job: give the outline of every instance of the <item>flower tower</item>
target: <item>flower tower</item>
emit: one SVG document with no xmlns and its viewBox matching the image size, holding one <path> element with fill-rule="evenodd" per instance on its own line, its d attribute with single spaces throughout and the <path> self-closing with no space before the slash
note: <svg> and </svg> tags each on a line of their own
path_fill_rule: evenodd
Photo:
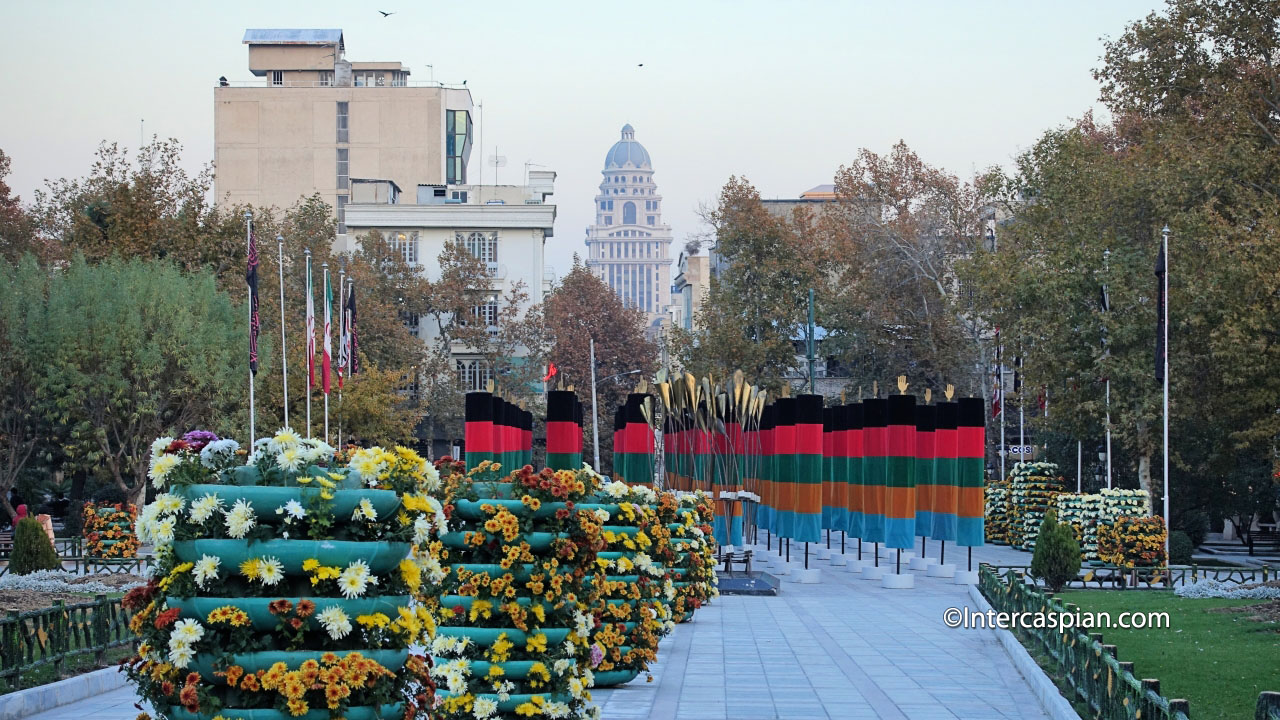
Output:
<svg viewBox="0 0 1280 720">
<path fill-rule="evenodd" d="M 695 610 L 719 596 L 715 566 L 715 550 L 712 528 L 714 508 L 711 498 L 701 491 L 679 494 L 665 493 L 659 498 L 658 515 L 665 523 L 670 535 L 670 544 L 674 561 L 670 567 L 675 593 L 671 608 L 675 622 L 685 622 L 691 619 Z"/>
<path fill-rule="evenodd" d="M 104 559 L 124 559 L 136 557 L 140 543 L 135 532 L 135 525 L 137 518 L 137 510 L 135 505 L 122 503 L 98 505 L 92 502 L 86 502 L 83 509 L 84 516 L 83 535 L 85 539 L 85 550 L 89 557 Z"/>
<path fill-rule="evenodd" d="M 427 657 L 413 654 L 412 647 L 431 642 L 435 620 L 421 604 L 445 574 L 428 549 L 447 525 L 442 505 L 428 494 L 440 485 L 437 471 L 411 450 L 371 448 L 354 452 L 348 468 L 335 465 L 333 449 L 321 441 L 303 439 L 287 428 L 255 443 L 245 465 L 237 443 L 208 434 L 158 439 L 153 446 L 150 477 L 161 493 L 139 518 L 139 536 L 156 545 L 157 570 L 151 582 L 125 596 L 132 627 L 141 639 L 138 656 L 126 664 L 127 673 L 160 716 L 174 720 L 237 720 L 427 718 L 435 701 Z"/>
<path fill-rule="evenodd" d="M 500 717 L 586 718 L 598 715 L 588 691 L 595 681 L 593 670 L 603 659 L 603 649 L 589 642 L 596 627 L 592 611 L 600 602 L 601 576 L 596 561 L 604 542 L 600 511 L 608 513 L 608 506 L 587 503 L 599 489 L 600 477 L 587 469 L 533 472 L 529 465 L 503 477 L 501 465 L 484 460 L 466 472 L 460 464 L 448 464 L 441 499 L 454 527 L 440 538 L 439 556 L 446 566 L 442 597 L 433 602 L 439 619 L 439 632 L 429 648 L 435 664 L 431 672 L 443 698 L 436 715 L 451 720 L 482 720 Z"/>
</svg>

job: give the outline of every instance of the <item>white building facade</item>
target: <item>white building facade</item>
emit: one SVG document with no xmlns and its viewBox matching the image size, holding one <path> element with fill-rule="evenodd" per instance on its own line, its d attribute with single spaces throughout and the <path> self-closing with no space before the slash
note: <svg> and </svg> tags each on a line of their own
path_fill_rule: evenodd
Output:
<svg viewBox="0 0 1280 720">
<path fill-rule="evenodd" d="M 399 249 L 405 261 L 420 268 L 421 273 L 433 282 L 441 277 L 437 259 L 448 242 L 461 241 L 477 258 L 485 262 L 491 276 L 483 304 L 476 307 L 476 314 L 489 320 L 490 325 L 495 327 L 502 297 L 521 284 L 527 297 L 521 308 L 522 313 L 543 300 L 556 278 L 544 261 L 546 239 L 553 236 L 556 206 L 545 201 L 553 192 L 555 171 L 530 171 L 527 186 L 452 186 L 418 185 L 415 203 L 404 202 L 400 189 L 388 181 L 353 181 L 352 200 L 346 207 L 346 236 L 340 239 L 345 249 L 355 249 L 355 237 L 377 230 Z M 483 390 L 492 373 L 473 349 L 455 343 L 451 350 L 459 377 L 467 390 Z M 419 318 L 405 319 L 411 331 L 425 341 L 435 340 L 430 325 Z"/>
<path fill-rule="evenodd" d="M 635 138 L 634 128 L 628 124 L 622 128 L 620 140 L 612 146 L 606 157 L 600 191 L 595 200 L 596 222 L 586 229 L 587 267 L 613 289 L 627 306 L 645 311 L 649 325 L 659 324 L 668 317 L 671 284 L 669 251 L 672 240 L 672 229 L 662 221 L 662 196 L 657 192 L 652 164 L 648 152 Z"/>
</svg>

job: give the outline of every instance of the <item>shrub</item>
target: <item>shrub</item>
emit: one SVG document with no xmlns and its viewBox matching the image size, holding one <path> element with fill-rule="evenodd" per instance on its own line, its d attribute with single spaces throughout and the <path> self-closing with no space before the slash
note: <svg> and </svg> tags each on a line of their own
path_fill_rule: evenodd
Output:
<svg viewBox="0 0 1280 720">
<path fill-rule="evenodd" d="M 39 570 L 48 570 L 61 569 L 61 560 L 40 523 L 33 518 L 27 517 L 18 523 L 14 537 L 14 545 L 9 567 L 11 572 L 18 575 L 23 575 Z"/>
<path fill-rule="evenodd" d="M 1177 565 L 1187 565 L 1191 564 L 1194 546 L 1188 534 L 1179 530 L 1171 532 L 1169 537 L 1170 555 L 1170 564 Z"/>
<path fill-rule="evenodd" d="M 1052 592 L 1059 592 L 1066 583 L 1077 576 L 1081 565 L 1081 552 L 1071 525 L 1058 525 L 1055 509 L 1049 509 L 1046 513 L 1039 532 L 1034 551 L 1031 566 L 1031 574 L 1035 577 L 1042 579 Z"/>
</svg>

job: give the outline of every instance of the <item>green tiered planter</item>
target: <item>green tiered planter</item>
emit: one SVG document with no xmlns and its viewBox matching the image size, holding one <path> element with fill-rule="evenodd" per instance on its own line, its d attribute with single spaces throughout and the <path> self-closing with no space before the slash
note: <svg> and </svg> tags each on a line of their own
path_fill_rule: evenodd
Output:
<svg viewBox="0 0 1280 720">
<path fill-rule="evenodd" d="M 244 486 L 208 484 L 194 484 L 174 487 L 171 492 L 191 502 L 209 494 L 219 497 L 226 508 L 241 499 L 249 503 L 257 516 L 270 516 L 275 514 L 275 510 L 291 500 L 304 504 L 307 497 L 317 495 L 321 489 L 312 487 Z M 366 489 L 338 489 L 332 491 L 335 517 L 342 520 L 350 518 L 357 505 L 364 499 L 368 499 L 381 519 L 389 518 L 400 505 L 400 498 L 394 491 Z"/>
<path fill-rule="evenodd" d="M 320 661 L 322 655 L 331 652 L 341 658 L 357 653 L 389 669 L 404 666 L 409 654 L 408 650 L 340 650 L 326 651 L 317 650 L 313 651 L 266 651 L 233 655 L 232 663 L 241 666 L 248 673 L 254 673 L 260 670 L 266 671 L 278 662 L 284 662 L 289 671 L 297 670 L 303 663 L 309 660 Z M 215 657 L 205 654 L 198 654 L 192 664 L 192 669 L 200 672 L 202 676 L 213 678 Z M 214 678 L 214 682 L 225 684 L 225 678 Z"/>
<path fill-rule="evenodd" d="M 277 539 L 247 542 L 243 540 L 222 539 L 177 541 L 173 545 L 175 554 L 181 562 L 196 562 L 205 554 L 221 558 L 224 567 L 237 567 L 247 559 L 268 556 L 280 560 L 286 573 L 299 574 L 305 561 L 315 557 L 322 565 L 345 566 L 356 560 L 363 560 L 374 573 L 386 573 L 394 568 L 409 555 L 411 547 L 409 543 L 381 543 L 321 540 L 287 540 Z"/>
<path fill-rule="evenodd" d="M 214 609 L 229 605 L 233 605 L 244 611 L 249 617 L 255 630 L 275 631 L 279 620 L 268 610 L 268 605 L 277 598 L 255 598 L 193 597 L 185 599 L 168 598 L 169 607 L 179 608 L 183 617 L 196 618 L 203 622 Z M 370 615 L 380 612 L 391 617 L 396 617 L 398 607 L 409 607 L 410 596 L 381 596 L 349 599 L 343 598 L 307 597 L 316 604 L 316 615 L 331 607 L 338 606 L 352 618 L 362 615 Z M 288 597 L 289 601 L 296 606 L 301 597 Z"/>
<path fill-rule="evenodd" d="M 311 710 L 301 715 L 296 716 L 270 708 L 258 709 L 246 709 L 224 708 L 217 714 L 227 720 L 330 720 L 330 713 L 327 709 Z M 344 716 L 348 720 L 381 720 L 385 718 L 402 718 L 404 713 L 403 703 L 396 703 L 379 706 L 361 706 L 349 707 Z M 172 720 L 207 720 L 210 716 L 204 713 L 192 713 L 179 706 L 172 706 L 169 710 L 169 715 Z"/>
</svg>

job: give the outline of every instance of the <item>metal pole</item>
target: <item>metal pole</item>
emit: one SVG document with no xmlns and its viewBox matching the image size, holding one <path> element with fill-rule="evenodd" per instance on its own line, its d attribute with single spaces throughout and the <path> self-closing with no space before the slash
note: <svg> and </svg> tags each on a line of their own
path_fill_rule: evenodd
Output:
<svg viewBox="0 0 1280 720">
<path fill-rule="evenodd" d="M 589 358 L 591 370 L 592 414 L 594 454 L 594 460 L 593 469 L 598 473 L 600 469 L 597 396 L 596 379 L 596 368 L 594 348 L 594 338 L 589 338 Z"/>
<path fill-rule="evenodd" d="M 1078 441 L 1077 462 L 1077 493 L 1082 493 L 1082 441 Z"/>
<path fill-rule="evenodd" d="M 1112 460 L 1111 437 L 1110 406 L 1110 382 L 1108 377 L 1105 387 L 1105 395 L 1106 413 L 1105 422 L 1106 444 L 1106 480 L 1108 489 L 1112 489 Z"/>
<path fill-rule="evenodd" d="M 815 394 L 815 377 L 814 373 L 815 357 L 815 351 L 814 294 L 814 290 L 810 288 L 808 294 L 808 319 L 807 356 L 809 372 L 809 390 L 810 394 Z"/>
<path fill-rule="evenodd" d="M 280 297 L 281 332 L 282 340 L 281 351 L 283 383 L 284 411 L 284 427 L 289 427 L 288 398 L 286 336 L 285 324 L 283 266 L 284 259 L 283 250 L 284 237 L 279 233 L 277 237 L 278 246 Z"/>
<path fill-rule="evenodd" d="M 328 263 L 322 263 L 324 283 L 324 301 L 325 305 L 324 324 L 324 331 L 325 335 L 323 349 L 323 353 L 326 357 L 331 352 L 331 325 L 332 311 L 330 277 Z M 322 368 L 322 384 L 324 399 L 323 407 L 324 413 L 324 438 L 326 443 L 330 442 L 329 413 L 329 392 L 327 368 Z"/>
<path fill-rule="evenodd" d="M 339 361 L 338 374 L 339 379 L 338 400 L 338 410 L 337 447 L 342 448 L 342 408 L 343 380 L 345 372 L 350 361 L 347 354 L 348 350 L 345 342 L 346 322 L 346 308 L 345 297 L 346 285 L 345 258 L 343 258 L 340 265 L 340 276 L 337 296 L 339 321 L 338 328 Z"/>
<path fill-rule="evenodd" d="M 307 438 L 313 437 L 311 420 L 314 353 L 314 309 L 311 252 L 308 247 L 305 251 L 306 267 L 306 286 L 308 315 L 306 319 L 306 331 L 307 335 L 304 345 L 307 366 L 306 421 Z"/>
<path fill-rule="evenodd" d="M 249 376 L 249 402 L 250 406 L 249 429 L 249 442 L 251 446 L 256 438 L 255 433 L 256 432 L 255 423 L 254 371 L 250 367 Z M 248 251 L 252 243 L 252 213 L 249 211 L 245 211 L 244 215 L 246 223 L 246 247 Z M 250 333 L 252 332 L 253 312 L 253 307 L 252 298 L 250 298 L 249 307 Z"/>
<path fill-rule="evenodd" d="M 1162 277 L 1163 294 L 1164 298 L 1163 319 L 1163 402 L 1163 513 L 1166 530 L 1165 550 L 1166 554 L 1166 562 L 1168 562 L 1170 546 L 1169 539 L 1170 506 L 1169 493 L 1169 377 L 1168 310 L 1170 302 L 1168 290 L 1168 243 L 1169 229 L 1166 224 L 1162 230 L 1162 248 L 1165 258 L 1165 271 Z"/>
<path fill-rule="evenodd" d="M 1002 346 L 998 346 L 997 350 L 1000 360 L 998 367 L 999 376 L 1000 416 L 999 448 L 1000 452 L 1000 476 L 1002 480 L 1007 479 L 1006 467 L 1005 430 L 1006 400 L 1004 389 L 1004 371 Z"/>
</svg>

